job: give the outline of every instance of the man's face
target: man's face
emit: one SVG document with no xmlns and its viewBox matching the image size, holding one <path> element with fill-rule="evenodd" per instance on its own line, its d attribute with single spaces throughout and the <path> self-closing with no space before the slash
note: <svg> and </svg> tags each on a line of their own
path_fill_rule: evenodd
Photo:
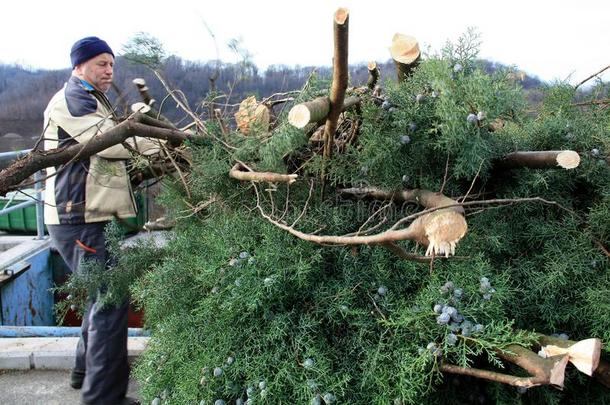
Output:
<svg viewBox="0 0 610 405">
<path fill-rule="evenodd" d="M 103 53 L 87 61 L 80 64 L 75 67 L 76 76 L 90 83 L 93 87 L 102 92 L 107 92 L 111 86 L 113 74 L 114 57 L 108 53 Z"/>
</svg>

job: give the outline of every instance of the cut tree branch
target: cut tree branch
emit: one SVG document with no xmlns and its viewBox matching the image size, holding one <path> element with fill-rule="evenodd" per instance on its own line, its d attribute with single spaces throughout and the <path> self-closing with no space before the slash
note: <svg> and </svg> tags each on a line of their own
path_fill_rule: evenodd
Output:
<svg viewBox="0 0 610 405">
<path fill-rule="evenodd" d="M 610 387 L 610 365 L 600 357 L 601 351 L 601 341 L 595 338 L 587 339 L 578 342 L 537 334 L 537 343 L 533 349 L 538 350 L 538 346 L 543 349 L 538 353 L 518 345 L 510 345 L 504 349 L 499 349 L 495 351 L 501 358 L 526 370 L 531 375 L 527 377 L 516 376 L 493 371 L 459 366 L 445 363 L 440 366 L 440 371 L 448 373 L 466 375 L 519 387 L 528 388 L 541 385 L 551 385 L 559 389 L 563 388 L 565 369 L 568 362 L 572 363 L 581 371 L 595 378 L 606 387 Z"/>
<path fill-rule="evenodd" d="M 447 257 L 454 254 L 456 243 L 466 234 L 467 225 L 463 215 L 459 213 L 460 207 L 456 209 L 441 209 L 419 216 L 406 229 L 396 229 L 396 224 L 391 228 L 383 232 L 372 235 L 316 235 L 299 231 L 273 218 L 265 213 L 260 203 L 260 196 L 257 188 L 255 187 L 257 198 L 257 207 L 263 217 L 276 226 L 303 240 L 325 245 L 372 245 L 377 244 L 381 245 L 402 240 L 411 240 L 428 247 L 425 255 L 443 254 Z M 435 204 L 445 205 L 456 202 L 436 193 L 423 190 L 419 190 L 414 193 L 414 199 L 424 205 L 431 207 Z"/>
<path fill-rule="evenodd" d="M 393 38 L 390 50 L 391 55 L 396 65 L 397 71 L 398 82 L 402 82 L 408 79 L 414 70 L 418 66 L 420 59 L 420 51 L 418 42 L 414 37 L 398 33 L 396 33 Z"/>
<path fill-rule="evenodd" d="M 544 168 L 558 168 L 571 169 L 579 166 L 580 161 L 580 157 L 578 153 L 570 150 L 564 150 L 562 151 L 519 151 L 510 153 L 497 162 L 500 166 L 508 168 L 520 168 L 518 167 L 539 169 Z"/>
<path fill-rule="evenodd" d="M 592 353 L 589 357 L 590 366 L 593 371 L 593 377 L 599 382 L 608 388 L 610 388 L 610 363 L 601 358 L 601 342 L 599 342 L 599 347 L 595 347 Z M 562 348 L 569 348 L 577 344 L 579 342 L 540 334 L 538 336 L 538 341 L 541 347 L 544 347 L 550 345 L 556 346 Z"/>
<path fill-rule="evenodd" d="M 295 105 L 290 111 L 288 117 L 289 123 L 297 128 L 301 129 L 307 126 L 308 124 L 320 122 L 327 119 L 330 111 L 331 101 L 328 97 L 320 97 L 313 100 L 303 103 Z M 345 98 L 340 113 L 360 103 L 361 99 L 360 97 L 353 96 Z"/>
<path fill-rule="evenodd" d="M 243 181 L 252 181 L 259 182 L 263 181 L 273 183 L 279 183 L 281 182 L 291 184 L 298 178 L 298 174 L 284 174 L 269 172 L 258 172 L 254 171 L 241 162 L 234 164 L 228 175 L 232 178 Z"/>
<path fill-rule="evenodd" d="M 337 121 L 343 107 L 345 94 L 348 82 L 348 41 L 349 11 L 345 8 L 340 8 L 335 12 L 334 21 L 334 45 L 333 74 L 330 95 L 330 109 L 325 123 L 324 144 L 324 151 L 323 156 L 327 159 L 331 157 L 332 153 L 334 136 L 337 126 Z"/>
<path fill-rule="evenodd" d="M 467 231 L 467 224 L 464 217 L 464 209 L 455 201 L 441 194 L 422 189 L 404 190 L 390 192 L 371 187 L 369 188 L 354 188 L 337 190 L 341 194 L 361 198 L 370 198 L 406 202 L 416 202 L 428 209 L 449 206 L 426 214 L 419 217 L 412 223 L 410 227 L 417 223 L 421 225 L 423 234 L 414 240 L 428 247 L 426 256 L 433 254 L 443 254 L 447 257 L 455 254 L 455 245 L 463 238 Z"/>
<path fill-rule="evenodd" d="M 255 96 L 250 96 L 242 101 L 239 106 L 239 110 L 234 115 L 238 130 L 244 135 L 248 135 L 253 129 L 265 132 L 269 131 L 269 126 L 271 114 L 269 107 L 262 103 L 258 103 Z"/>
<path fill-rule="evenodd" d="M 368 80 L 367 81 L 367 85 L 368 89 L 373 90 L 374 90 L 378 82 L 380 74 L 379 69 L 376 62 L 374 61 L 370 61 L 367 66 L 369 74 Z"/>
<path fill-rule="evenodd" d="M 548 358 L 542 358 L 530 350 L 518 345 L 510 345 L 504 350 L 496 350 L 497 354 L 505 360 L 514 364 L 522 368 L 531 375 L 527 377 L 522 377 L 486 370 L 474 368 L 462 367 L 456 365 L 445 363 L 440 366 L 440 371 L 447 373 L 472 376 L 490 381 L 498 382 L 517 387 L 529 388 L 542 385 L 551 385 L 559 389 L 563 388 L 565 372 L 565 368 L 568 362 L 568 356 L 564 355 L 556 356 Z"/>
<path fill-rule="evenodd" d="M 167 140 L 173 144 L 179 144 L 188 139 L 193 139 L 192 135 L 170 128 L 168 124 L 142 114 L 136 114 L 120 124 L 84 143 L 80 143 L 66 147 L 43 151 L 38 150 L 32 151 L 22 158 L 16 161 L 10 166 L 0 172 L 0 195 L 4 195 L 8 192 L 18 188 L 19 184 L 35 173 L 48 167 L 62 165 L 76 157 L 80 160 L 85 159 L 110 147 L 121 143 L 134 136 Z"/>
<path fill-rule="evenodd" d="M 146 105 L 151 106 L 155 103 L 156 100 L 152 98 L 149 92 L 149 89 L 146 84 L 145 79 L 141 78 L 135 78 L 132 82 L 136 87 L 140 95 L 142 100 Z"/>
</svg>

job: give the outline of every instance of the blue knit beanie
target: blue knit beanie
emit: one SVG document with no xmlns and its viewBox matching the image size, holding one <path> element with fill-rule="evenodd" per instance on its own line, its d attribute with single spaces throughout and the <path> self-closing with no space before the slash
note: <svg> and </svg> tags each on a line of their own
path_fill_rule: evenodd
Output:
<svg viewBox="0 0 610 405">
<path fill-rule="evenodd" d="M 86 37 L 78 41 L 72 46 L 70 54 L 72 68 L 94 57 L 103 53 L 110 53 L 114 58 L 114 53 L 106 42 L 96 37 L 92 36 L 90 37 Z"/>
</svg>

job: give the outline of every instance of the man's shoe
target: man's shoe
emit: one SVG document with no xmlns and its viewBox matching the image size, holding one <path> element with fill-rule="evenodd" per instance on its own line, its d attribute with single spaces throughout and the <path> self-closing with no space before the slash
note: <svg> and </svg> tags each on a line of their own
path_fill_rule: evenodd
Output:
<svg viewBox="0 0 610 405">
<path fill-rule="evenodd" d="M 75 389 L 79 389 L 82 387 L 84 378 L 85 378 L 85 371 L 81 370 L 72 369 L 70 377 L 70 386 Z"/>
</svg>

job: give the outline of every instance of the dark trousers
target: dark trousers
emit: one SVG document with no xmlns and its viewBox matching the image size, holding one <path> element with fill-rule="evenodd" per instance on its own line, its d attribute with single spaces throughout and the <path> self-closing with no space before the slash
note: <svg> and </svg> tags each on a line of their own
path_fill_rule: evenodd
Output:
<svg viewBox="0 0 610 405">
<path fill-rule="evenodd" d="M 95 297 L 90 297 L 82 322 L 81 333 L 76 352 L 75 370 L 86 371 L 82 389 L 82 399 L 84 403 L 106 405 L 119 403 L 127 392 L 129 373 L 127 350 L 127 328 L 128 300 L 119 307 L 100 308 Z M 108 255 L 106 250 L 104 232 L 105 222 L 98 223 L 67 225 L 46 225 L 54 245 L 72 272 L 77 273 L 81 270 L 81 261 L 86 260 L 96 260 L 106 266 Z"/>
</svg>

